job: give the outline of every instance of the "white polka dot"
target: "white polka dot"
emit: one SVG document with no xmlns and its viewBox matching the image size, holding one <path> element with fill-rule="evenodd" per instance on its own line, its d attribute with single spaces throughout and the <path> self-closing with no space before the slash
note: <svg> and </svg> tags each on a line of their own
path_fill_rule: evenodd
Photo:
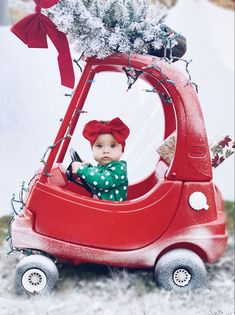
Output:
<svg viewBox="0 0 235 315">
<path fill-rule="evenodd" d="M 106 192 L 110 191 L 106 189 L 107 190 L 103 190 Z"/>
<path fill-rule="evenodd" d="M 113 195 L 110 195 L 110 199 L 114 198 L 113 197 Z"/>
<path fill-rule="evenodd" d="M 125 176 L 123 175 L 122 174 L 121 179 L 124 179 Z"/>
<path fill-rule="evenodd" d="M 86 178 L 85 175 L 82 175 L 82 178 L 85 179 Z"/>
<path fill-rule="evenodd" d="M 106 175 L 109 176 L 110 174 L 110 172 L 106 172 Z"/>
<path fill-rule="evenodd" d="M 115 184 L 113 184 L 112 187 L 115 187 Z"/>
<path fill-rule="evenodd" d="M 82 165 L 78 168 L 82 170 L 83 168 L 84 170 L 84 165 L 83 167 Z"/>
<path fill-rule="evenodd" d="M 119 178 L 116 174 L 115 177 L 117 180 Z"/>
<path fill-rule="evenodd" d="M 105 185 L 108 185 L 109 183 L 109 181 L 105 181 Z"/>
<path fill-rule="evenodd" d="M 113 170 L 117 169 L 115 167 L 111 167 L 112 171 Z"/>
<path fill-rule="evenodd" d="M 115 193 L 118 194 L 119 192 L 119 190 L 116 190 Z"/>
<path fill-rule="evenodd" d="M 98 196 L 101 196 L 101 193 L 99 191 Z"/>
<path fill-rule="evenodd" d="M 121 201 L 123 201 L 123 198 L 118 199 Z"/>
<path fill-rule="evenodd" d="M 104 180 L 105 178 L 106 177 L 102 175 L 101 178 L 102 179 Z"/>
<path fill-rule="evenodd" d="M 120 170 L 124 170 L 124 167 L 123 166 L 119 167 L 122 169 Z"/>
<path fill-rule="evenodd" d="M 94 172 L 90 172 L 90 175 L 93 176 L 94 176 L 95 173 Z"/>
<path fill-rule="evenodd" d="M 98 172 L 98 169 L 95 169 L 95 172 Z"/>
<path fill-rule="evenodd" d="M 125 190 L 128 188 L 125 186 L 122 188 Z"/>
<path fill-rule="evenodd" d="M 95 181 L 92 183 L 95 185 L 97 185 L 97 182 Z"/>
</svg>

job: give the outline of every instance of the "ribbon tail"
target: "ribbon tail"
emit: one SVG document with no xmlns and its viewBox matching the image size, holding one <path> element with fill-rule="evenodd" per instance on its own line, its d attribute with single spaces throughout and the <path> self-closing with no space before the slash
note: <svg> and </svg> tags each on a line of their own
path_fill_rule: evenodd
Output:
<svg viewBox="0 0 235 315">
<path fill-rule="evenodd" d="M 46 24 L 47 28 L 47 34 L 56 48 L 58 52 L 58 63 L 60 72 L 61 80 L 61 84 L 70 88 L 73 88 L 75 83 L 75 78 L 73 66 L 68 41 L 66 35 L 62 32 L 59 31 L 53 23 L 52 21 L 47 18 Z"/>
<path fill-rule="evenodd" d="M 69 49 L 65 56 L 65 51 L 59 52 L 58 59 L 58 61 L 61 78 L 61 84 L 70 88 L 73 88 L 75 83 L 75 77 L 74 72 L 71 55 Z"/>
<path fill-rule="evenodd" d="M 61 44 L 59 48 L 57 48 L 55 42 L 54 44 L 58 51 L 58 58 L 57 56 L 60 73 L 61 79 L 61 84 L 70 88 L 73 88 L 75 83 L 75 78 L 72 60 L 71 56 L 68 42 L 65 34 L 60 32 L 61 42 Z"/>
</svg>

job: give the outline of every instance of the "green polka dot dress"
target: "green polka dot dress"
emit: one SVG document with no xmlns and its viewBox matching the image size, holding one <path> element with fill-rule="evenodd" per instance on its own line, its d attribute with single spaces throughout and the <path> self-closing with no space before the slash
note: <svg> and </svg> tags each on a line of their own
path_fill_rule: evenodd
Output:
<svg viewBox="0 0 235 315">
<path fill-rule="evenodd" d="M 89 186 L 91 187 L 93 194 L 102 200 L 119 201 L 125 201 L 126 199 L 128 188 L 127 169 L 127 165 L 125 161 L 121 160 L 122 161 L 113 161 L 106 165 L 100 165 L 96 166 L 81 164 L 77 172 L 78 177 L 79 177 L 86 181 Z"/>
</svg>

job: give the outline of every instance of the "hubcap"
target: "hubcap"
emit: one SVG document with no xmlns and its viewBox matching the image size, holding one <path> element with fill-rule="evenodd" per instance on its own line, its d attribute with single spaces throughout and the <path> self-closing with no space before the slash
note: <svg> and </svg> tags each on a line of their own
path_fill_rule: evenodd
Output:
<svg viewBox="0 0 235 315">
<path fill-rule="evenodd" d="M 22 280 L 22 284 L 25 289 L 26 290 L 31 293 L 38 293 L 44 289 L 47 283 L 47 281 L 45 273 L 39 269 L 30 269 L 23 274 Z"/>
<path fill-rule="evenodd" d="M 183 287 L 187 285 L 190 281 L 191 277 L 190 273 L 185 269 L 181 268 L 182 269 L 178 269 L 174 272 L 173 277 L 174 283 L 179 286 Z"/>
</svg>

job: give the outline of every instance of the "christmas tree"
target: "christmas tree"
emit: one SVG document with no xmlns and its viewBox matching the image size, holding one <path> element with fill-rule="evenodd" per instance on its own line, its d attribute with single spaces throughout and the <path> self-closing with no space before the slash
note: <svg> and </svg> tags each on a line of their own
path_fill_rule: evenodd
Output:
<svg viewBox="0 0 235 315">
<path fill-rule="evenodd" d="M 102 58 L 114 53 L 124 53 L 129 54 L 133 53 L 148 54 L 167 58 L 173 61 L 185 54 L 186 46 L 185 38 L 179 34 L 176 33 L 162 23 L 163 17 L 163 13 L 158 6 L 150 4 L 147 0 L 59 0 L 57 5 L 47 11 L 48 16 L 56 25 L 60 31 L 64 32 L 77 51 L 85 56 L 95 56 Z"/>
</svg>

